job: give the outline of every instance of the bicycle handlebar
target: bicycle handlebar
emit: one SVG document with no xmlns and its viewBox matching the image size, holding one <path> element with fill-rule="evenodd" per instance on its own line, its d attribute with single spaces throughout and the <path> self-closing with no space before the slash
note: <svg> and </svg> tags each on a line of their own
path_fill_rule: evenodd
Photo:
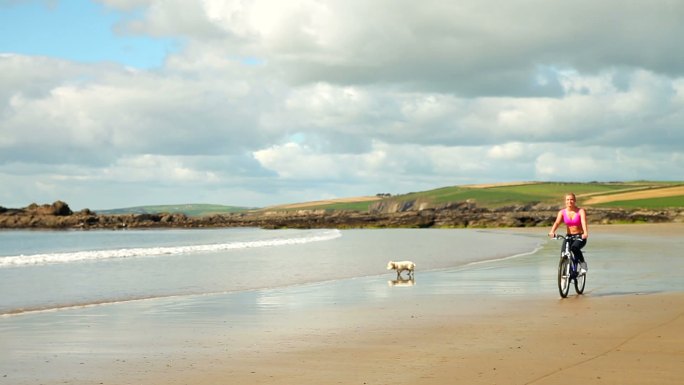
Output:
<svg viewBox="0 0 684 385">
<path fill-rule="evenodd" d="M 555 235 L 552 239 L 563 240 L 578 236 L 581 236 L 581 234 L 564 235 L 560 235 L 556 234 Z"/>
</svg>

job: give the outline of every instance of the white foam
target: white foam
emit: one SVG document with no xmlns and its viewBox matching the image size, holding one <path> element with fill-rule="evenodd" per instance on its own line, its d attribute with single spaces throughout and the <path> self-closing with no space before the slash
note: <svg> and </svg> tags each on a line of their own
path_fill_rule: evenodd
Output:
<svg viewBox="0 0 684 385">
<path fill-rule="evenodd" d="M 295 235 L 290 237 L 251 241 L 241 241 L 216 244 L 139 248 L 129 248 L 102 250 L 94 250 L 60 253 L 51 253 L 0 257 L 0 268 L 18 266 L 51 264 L 126 258 L 153 257 L 172 255 L 222 251 L 240 249 L 294 245 L 329 240 L 341 237 L 341 231 L 334 229 L 332 230 L 324 230 L 302 236 Z"/>
</svg>

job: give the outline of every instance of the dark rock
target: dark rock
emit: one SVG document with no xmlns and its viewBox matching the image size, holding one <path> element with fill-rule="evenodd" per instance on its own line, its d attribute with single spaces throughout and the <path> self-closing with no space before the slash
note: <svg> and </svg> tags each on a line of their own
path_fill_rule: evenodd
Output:
<svg viewBox="0 0 684 385">
<path fill-rule="evenodd" d="M 65 202 L 61 201 L 57 201 L 50 205 L 46 204 L 40 206 L 35 203 L 30 204 L 25 210 L 35 215 L 43 215 L 66 216 L 74 214 L 69 207 Z"/>
<path fill-rule="evenodd" d="M 72 215 L 73 213 L 72 211 L 66 203 L 62 201 L 55 201 L 51 206 L 53 214 L 53 215 L 62 216 Z"/>
</svg>

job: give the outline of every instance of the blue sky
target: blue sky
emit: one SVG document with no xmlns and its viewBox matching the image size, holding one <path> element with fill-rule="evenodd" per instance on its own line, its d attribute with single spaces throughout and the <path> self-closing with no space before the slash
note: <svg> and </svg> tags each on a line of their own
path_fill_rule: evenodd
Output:
<svg viewBox="0 0 684 385">
<path fill-rule="evenodd" d="M 463 0 L 458 2 L 393 0 L 75 0 L 0 0 L 0 206 L 17 207 L 63 200 L 73 208 L 103 209 L 151 204 L 208 203 L 256 207 L 276 204 L 387 193 L 397 194 L 455 185 L 523 181 L 577 181 L 684 180 L 684 55 L 679 37 L 684 35 L 684 2 L 617 1 Z"/>
<path fill-rule="evenodd" d="M 158 68 L 162 65 L 167 55 L 177 49 L 178 43 L 175 39 L 116 33 L 116 25 L 125 20 L 135 18 L 137 13 L 126 13 L 89 0 L 70 0 L 61 2 L 46 1 L 4 2 L 0 7 L 0 49 L 4 52 L 10 52 L 28 55 L 42 55 L 85 63 L 106 62 L 114 62 L 124 65 L 139 68 Z"/>
</svg>

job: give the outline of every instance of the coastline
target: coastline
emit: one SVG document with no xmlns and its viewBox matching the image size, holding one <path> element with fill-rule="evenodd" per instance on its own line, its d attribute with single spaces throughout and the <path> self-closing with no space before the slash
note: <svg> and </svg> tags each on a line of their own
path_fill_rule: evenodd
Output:
<svg viewBox="0 0 684 385">
<path fill-rule="evenodd" d="M 345 384 L 561 384 L 576 380 L 590 384 L 679 384 L 684 371 L 684 292 L 680 283 L 648 287 L 627 285 L 616 290 L 603 280 L 599 260 L 613 268 L 609 260 L 596 251 L 615 234 L 641 235 L 666 240 L 668 245 L 679 245 L 684 224 L 592 225 L 592 279 L 585 295 L 560 299 L 552 281 L 555 261 L 539 260 L 558 246 L 550 241 L 539 254 L 454 270 L 417 272 L 417 286 L 387 289 L 386 275 L 249 293 L 238 296 L 213 295 L 69 310 L 7 318 L 0 325 L 4 341 L 0 343 L 0 357 L 28 357 L 19 367 L 0 367 L 0 380 L 18 385 L 42 383 L 103 384 L 316 384 L 340 383 Z M 487 229 L 543 238 L 548 228 Z M 241 305 L 264 306 L 264 313 L 238 314 Z M 667 259 L 649 258 L 649 262 L 661 264 Z M 662 280 L 663 276 L 647 274 L 647 279 Z M 317 305 L 322 295 L 327 295 L 324 306 Z M 533 269 L 539 277 L 527 282 Z M 32 373 L 50 374 L 37 380 Z M 350 300 L 339 293 L 350 293 Z"/>
<path fill-rule="evenodd" d="M 0 229 L 47 229 L 64 230 L 174 228 L 211 228 L 250 227 L 268 229 L 303 229 L 326 228 L 347 229 L 370 228 L 518 228 L 551 226 L 557 213 L 557 206 L 545 204 L 518 204 L 497 208 L 478 207 L 474 202 L 447 203 L 438 207 L 418 208 L 411 204 L 404 208 L 360 211 L 296 210 L 254 211 L 196 216 L 191 216 L 181 213 L 99 214 L 86 209 L 74 213 L 65 202 L 58 201 L 50 205 L 33 205 L 20 209 L 7 209 L 0 206 Z M 592 222 L 601 224 L 676 223 L 684 223 L 684 209 L 678 208 L 651 210 L 644 209 L 592 208 Z"/>
</svg>

